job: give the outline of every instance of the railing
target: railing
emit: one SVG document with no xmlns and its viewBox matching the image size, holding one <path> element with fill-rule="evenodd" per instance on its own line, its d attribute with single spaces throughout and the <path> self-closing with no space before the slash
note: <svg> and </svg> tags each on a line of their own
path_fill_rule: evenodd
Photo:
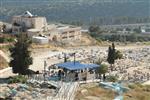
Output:
<svg viewBox="0 0 150 100">
<path fill-rule="evenodd" d="M 51 96 L 46 97 L 46 100 L 74 100 L 75 98 L 75 94 L 78 88 L 80 83 L 87 83 L 94 82 L 98 82 L 101 80 L 97 79 L 96 79 L 92 78 L 94 79 L 83 81 L 75 81 L 75 83 L 73 78 L 70 82 L 64 82 L 58 81 L 54 83 L 57 83 L 60 87 L 57 94 L 55 94 L 57 95 L 53 97 Z M 34 81 L 38 81 L 40 83 L 44 82 L 44 78 L 43 78 L 42 74 L 40 75 L 35 75 L 30 78 L 29 79 L 34 82 Z M 47 81 L 50 83 L 51 83 L 51 81 Z M 53 81 L 52 82 L 53 84 Z"/>
</svg>

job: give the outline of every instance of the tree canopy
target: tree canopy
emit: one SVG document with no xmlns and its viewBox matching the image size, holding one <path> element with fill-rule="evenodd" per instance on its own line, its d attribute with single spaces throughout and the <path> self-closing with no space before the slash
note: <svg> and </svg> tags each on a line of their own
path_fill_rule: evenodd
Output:
<svg viewBox="0 0 150 100">
<path fill-rule="evenodd" d="M 112 46 L 109 46 L 108 51 L 108 56 L 107 60 L 109 64 L 114 64 L 115 62 L 115 50 L 116 52 L 114 43 L 112 43 Z"/>
<path fill-rule="evenodd" d="M 101 74 L 105 74 L 108 70 L 108 66 L 105 64 L 101 64 L 98 70 L 99 73 Z"/>
<path fill-rule="evenodd" d="M 20 34 L 18 37 L 17 41 L 11 49 L 10 47 L 11 59 L 10 63 L 9 64 L 11 68 L 12 66 L 13 73 L 26 74 L 27 74 L 29 66 L 30 65 L 32 64 L 32 56 L 31 58 L 29 49 L 31 42 L 27 37 L 28 36 L 24 34 Z"/>
<path fill-rule="evenodd" d="M 123 55 L 120 51 L 115 49 L 115 44 L 113 42 L 111 47 L 110 45 L 108 49 L 108 54 L 107 61 L 111 66 L 111 70 L 113 70 L 113 66 L 112 66 L 115 62 L 116 59 L 120 59 L 124 56 Z"/>
</svg>

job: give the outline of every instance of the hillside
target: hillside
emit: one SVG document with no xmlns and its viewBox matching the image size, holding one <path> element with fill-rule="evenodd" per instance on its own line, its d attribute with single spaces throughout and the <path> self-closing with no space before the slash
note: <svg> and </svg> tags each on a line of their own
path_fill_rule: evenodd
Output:
<svg viewBox="0 0 150 100">
<path fill-rule="evenodd" d="M 100 24 L 114 24 L 127 23 L 146 22 L 150 22 L 150 20 L 148 20 L 149 14 L 150 13 L 149 6 L 150 5 L 149 0 L 0 0 L 1 4 L 0 9 L 1 9 L 0 16 L 0 20 L 6 21 L 10 21 L 11 20 L 11 16 L 15 15 L 19 15 L 23 13 L 24 11 L 28 10 L 32 12 L 33 14 L 41 16 L 46 16 L 49 22 L 62 22 L 66 23 L 79 22 L 85 24 L 89 24 L 93 23 Z M 120 20 L 125 20 L 124 22 L 120 22 Z"/>
</svg>

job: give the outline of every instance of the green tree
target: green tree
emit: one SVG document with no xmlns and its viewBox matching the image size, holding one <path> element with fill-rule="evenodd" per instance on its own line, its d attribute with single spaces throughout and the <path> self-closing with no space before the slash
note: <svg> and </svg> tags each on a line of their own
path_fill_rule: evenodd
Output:
<svg viewBox="0 0 150 100">
<path fill-rule="evenodd" d="M 101 62 L 97 62 L 97 63 L 99 66 L 97 69 L 97 74 L 98 72 L 100 79 L 102 74 L 103 74 L 103 79 L 105 82 L 106 76 L 105 74 L 108 70 L 108 66 L 105 64 L 101 64 Z"/>
<path fill-rule="evenodd" d="M 137 35 L 134 33 L 129 36 L 129 41 L 133 42 L 137 42 Z"/>
<path fill-rule="evenodd" d="M 118 49 L 115 53 L 115 59 L 122 59 L 123 57 L 123 55 Z"/>
<path fill-rule="evenodd" d="M 93 32 L 91 33 L 95 32 L 96 33 L 100 31 L 100 30 L 99 26 L 90 26 L 89 28 L 89 32 Z"/>
<path fill-rule="evenodd" d="M 127 31 L 131 31 L 131 29 L 127 27 L 126 30 Z"/>
<path fill-rule="evenodd" d="M 109 46 L 108 53 L 107 61 L 110 65 L 111 69 L 112 72 L 113 70 L 114 65 L 113 67 L 114 64 L 116 59 L 120 59 L 123 58 L 123 54 L 118 50 L 115 49 L 115 45 L 116 44 L 112 43 L 112 46 Z"/>
<path fill-rule="evenodd" d="M 109 46 L 108 53 L 108 55 L 107 60 L 110 65 L 111 68 L 111 72 L 113 69 L 113 65 L 115 62 L 115 50 L 116 52 L 114 43 L 112 43 L 112 46 Z"/>
<path fill-rule="evenodd" d="M 133 31 L 137 33 L 141 33 L 141 27 L 133 29 Z"/>
<path fill-rule="evenodd" d="M 107 81 L 114 82 L 116 82 L 118 80 L 117 76 L 109 76 L 108 78 L 107 76 Z"/>
<path fill-rule="evenodd" d="M 24 34 L 20 34 L 18 37 L 17 41 L 12 48 L 9 49 L 11 54 L 11 58 L 12 58 L 9 64 L 12 68 L 13 72 L 14 73 L 18 73 L 23 75 L 27 74 L 29 70 L 28 71 L 29 65 L 33 64 L 32 63 L 32 56 L 31 58 L 29 49 L 31 42 L 27 37 L 28 36 Z"/>
</svg>

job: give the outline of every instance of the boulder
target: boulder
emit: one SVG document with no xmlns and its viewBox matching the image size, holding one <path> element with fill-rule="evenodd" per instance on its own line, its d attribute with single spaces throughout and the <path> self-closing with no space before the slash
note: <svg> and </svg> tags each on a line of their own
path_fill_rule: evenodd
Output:
<svg viewBox="0 0 150 100">
<path fill-rule="evenodd" d="M 83 95 L 87 95 L 88 94 L 88 90 L 87 89 L 83 89 L 82 91 L 81 89 L 81 92 Z"/>
</svg>

